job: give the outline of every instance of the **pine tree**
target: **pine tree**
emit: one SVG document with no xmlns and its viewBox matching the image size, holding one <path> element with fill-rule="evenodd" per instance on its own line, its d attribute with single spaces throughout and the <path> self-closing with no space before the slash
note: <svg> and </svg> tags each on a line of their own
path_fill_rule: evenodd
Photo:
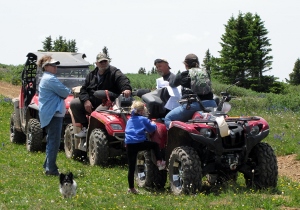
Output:
<svg viewBox="0 0 300 210">
<path fill-rule="evenodd" d="M 271 51 L 270 45 L 271 47 L 270 40 L 266 36 L 268 33 L 267 29 L 264 27 L 264 23 L 258 15 L 256 13 L 254 16 L 250 13 L 245 14 L 245 18 L 248 23 L 250 27 L 249 34 L 250 35 L 254 38 L 249 45 L 249 60 L 250 58 L 249 72 L 252 78 L 257 78 L 257 84 L 262 84 L 263 77 L 263 73 L 264 73 L 271 70 L 272 61 L 273 57 L 268 55 Z"/>
<path fill-rule="evenodd" d="M 247 27 L 244 21 L 241 12 L 236 20 L 233 16 L 230 18 L 227 25 L 225 27 L 225 34 L 223 34 L 221 38 L 222 42 L 220 43 L 222 47 L 220 54 L 221 58 L 217 61 L 219 61 L 220 70 L 225 83 L 232 83 L 235 79 L 237 77 L 245 78 L 245 68 L 244 64 L 246 63 L 246 57 L 245 52 L 247 47 L 246 46 L 248 42 L 247 37 Z"/>
<path fill-rule="evenodd" d="M 44 42 L 42 42 L 43 44 L 43 50 L 39 50 L 44 52 L 48 52 L 52 51 L 52 40 L 51 36 L 47 36 L 49 37 L 46 37 Z"/>
<path fill-rule="evenodd" d="M 70 40 L 68 41 L 67 42 L 67 51 L 70 52 L 77 52 L 78 48 L 76 46 L 76 41 L 74 40 Z"/>
<path fill-rule="evenodd" d="M 146 74 L 146 69 L 142 67 L 138 70 L 138 74 Z"/>
<path fill-rule="evenodd" d="M 151 74 L 156 74 L 157 73 L 157 69 L 154 67 L 152 67 L 151 72 Z"/>
<path fill-rule="evenodd" d="M 288 82 L 292 85 L 299 85 L 300 83 L 300 59 L 298 58 L 295 63 L 294 65 L 293 72 L 289 74 L 290 80 Z"/>
<path fill-rule="evenodd" d="M 109 56 L 108 48 L 105 46 L 104 47 L 102 50 L 103 53 L 106 54 L 107 58 L 110 60 L 112 60 Z"/>
<path fill-rule="evenodd" d="M 211 74 L 211 55 L 209 51 L 209 49 L 208 49 L 205 54 L 205 56 L 203 60 L 203 63 L 201 65 L 202 67 L 206 69 L 206 70 L 209 75 L 210 78 Z"/>
<path fill-rule="evenodd" d="M 62 38 L 64 37 L 60 36 L 55 40 L 53 42 L 51 36 L 49 36 L 44 39 L 46 40 L 42 42 L 43 44 L 43 49 L 37 51 L 48 52 L 52 52 L 50 51 L 59 52 L 77 52 L 78 50 L 78 48 L 76 46 L 76 40 L 71 40 L 65 41 L 67 40 Z"/>
<path fill-rule="evenodd" d="M 225 27 L 225 34 L 223 34 L 221 38 L 222 42 L 220 43 L 222 48 L 220 52 L 220 58 L 214 60 L 217 62 L 213 65 L 213 69 L 216 70 L 216 75 L 219 75 L 224 83 L 232 83 L 236 77 L 242 78 L 244 87 L 259 91 L 268 91 L 274 82 L 275 77 L 264 77 L 263 73 L 272 69 L 271 66 L 273 57 L 268 55 L 271 51 L 269 39 L 265 36 L 269 33 L 265 28 L 263 23 L 258 15 L 253 16 L 250 12 L 244 15 L 240 12 L 237 18 L 231 17 Z"/>
<path fill-rule="evenodd" d="M 68 46 L 66 40 L 67 39 L 65 39 L 61 36 L 59 36 L 59 38 L 55 40 L 54 39 L 53 45 L 54 43 L 53 50 L 53 51 L 58 52 L 68 52 Z"/>
</svg>

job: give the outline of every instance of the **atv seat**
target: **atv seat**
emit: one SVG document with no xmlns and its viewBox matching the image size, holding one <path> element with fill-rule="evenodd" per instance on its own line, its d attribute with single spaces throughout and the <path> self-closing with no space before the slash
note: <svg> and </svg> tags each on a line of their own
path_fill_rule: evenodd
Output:
<svg viewBox="0 0 300 210">
<path fill-rule="evenodd" d="M 24 89 L 24 102 L 25 106 L 28 106 L 30 103 L 36 91 L 36 87 L 35 78 L 27 78 L 27 79 Z"/>
</svg>

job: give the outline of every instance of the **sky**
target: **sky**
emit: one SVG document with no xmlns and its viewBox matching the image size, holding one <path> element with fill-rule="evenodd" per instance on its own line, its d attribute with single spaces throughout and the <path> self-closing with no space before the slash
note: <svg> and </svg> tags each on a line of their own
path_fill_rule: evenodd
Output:
<svg viewBox="0 0 300 210">
<path fill-rule="evenodd" d="M 149 71 L 154 67 L 153 61 L 157 58 L 167 59 L 173 73 L 184 70 L 183 60 L 187 54 L 192 53 L 197 55 L 201 63 L 208 48 L 212 56 L 219 57 L 221 37 L 225 32 L 225 27 L 232 16 L 236 18 L 239 13 L 245 14 L 249 12 L 253 14 L 258 14 L 269 32 L 267 36 L 270 40 L 272 51 L 268 54 L 273 56 L 272 70 L 264 74 L 279 77 L 278 81 L 284 81 L 292 73 L 295 62 L 300 56 L 300 0 L 294 0 L 151 0 L 41 0 L 0 0 L 1 11 L 0 16 L 0 64 L 17 65 L 25 63 L 27 53 L 36 51 L 43 48 L 42 42 L 49 36 L 54 40 L 61 36 L 67 40 L 75 40 L 79 53 L 86 53 L 86 60 L 92 64 L 95 62 L 97 54 L 106 46 L 112 59 L 111 65 L 115 66 L 125 73 L 136 73 L 142 67 Z"/>
</svg>

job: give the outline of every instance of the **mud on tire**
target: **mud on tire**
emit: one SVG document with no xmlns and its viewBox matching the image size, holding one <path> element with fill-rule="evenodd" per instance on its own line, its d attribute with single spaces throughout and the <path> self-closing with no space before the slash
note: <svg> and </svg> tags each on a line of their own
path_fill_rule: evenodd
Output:
<svg viewBox="0 0 300 210">
<path fill-rule="evenodd" d="M 34 152 L 41 151 L 43 146 L 42 142 L 43 138 L 43 131 L 40 125 L 40 122 L 36 119 L 30 119 L 28 122 L 26 136 L 26 147 L 29 152 Z"/>
<path fill-rule="evenodd" d="M 151 158 L 151 151 L 141 151 L 140 153 L 139 151 L 137 158 L 137 162 L 135 172 L 135 178 L 137 183 L 139 187 L 152 188 L 157 189 L 163 189 L 167 180 L 167 171 L 165 170 L 158 170 L 158 168 L 153 162 Z"/>
<path fill-rule="evenodd" d="M 81 159 L 83 155 L 83 152 L 77 149 L 75 149 L 75 140 L 73 124 L 68 124 L 65 130 L 64 139 L 64 147 L 65 153 L 67 158 L 77 159 Z"/>
<path fill-rule="evenodd" d="M 95 128 L 91 133 L 89 140 L 89 144 L 88 153 L 90 165 L 94 166 L 95 165 L 103 165 L 107 163 L 109 156 L 109 151 L 108 140 L 106 134 L 101 129 Z"/>
<path fill-rule="evenodd" d="M 169 162 L 169 176 L 171 191 L 176 195 L 183 194 L 181 193 L 188 194 L 195 193 L 201 189 L 202 183 L 202 172 L 201 163 L 198 155 L 194 149 L 190 147 L 182 146 L 184 147 L 178 147 L 173 150 L 170 157 Z"/>
<path fill-rule="evenodd" d="M 278 174 L 278 169 L 277 160 L 274 152 L 272 148 L 269 144 L 261 142 L 254 147 L 249 155 L 248 159 L 247 164 L 250 165 L 254 173 L 252 176 L 248 176 L 244 174 L 244 176 L 246 183 L 247 187 L 255 187 L 259 189 L 262 189 L 271 187 L 275 187 L 277 186 Z"/>
<path fill-rule="evenodd" d="M 15 113 L 13 113 L 11 114 L 10 123 L 10 141 L 13 143 L 24 143 L 26 139 L 26 135 L 21 131 L 16 130 L 15 125 L 14 127 L 15 117 Z"/>
</svg>

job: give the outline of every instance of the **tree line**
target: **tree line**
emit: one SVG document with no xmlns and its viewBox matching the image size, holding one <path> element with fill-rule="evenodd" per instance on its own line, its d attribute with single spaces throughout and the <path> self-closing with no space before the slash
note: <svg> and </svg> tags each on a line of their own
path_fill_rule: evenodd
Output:
<svg viewBox="0 0 300 210">
<path fill-rule="evenodd" d="M 208 48 L 205 54 L 201 66 L 211 73 L 211 77 L 225 84 L 231 84 L 238 77 L 242 82 L 241 86 L 245 88 L 253 90 L 257 92 L 263 92 L 282 93 L 284 88 L 284 83 L 275 80 L 279 79 L 271 75 L 264 75 L 272 69 L 273 56 L 270 55 L 271 51 L 271 41 L 267 36 L 269 31 L 265 28 L 264 23 L 258 14 L 248 13 L 244 14 L 240 12 L 237 17 L 231 16 L 225 25 L 225 32 L 221 37 L 219 57 L 212 56 Z M 44 47 L 38 51 L 49 52 L 53 51 L 60 52 L 77 52 L 78 50 L 75 39 L 68 40 L 62 36 L 55 39 L 48 35 L 42 43 Z M 286 82 L 292 85 L 300 85 L 300 59 L 298 58 L 295 63 L 292 73 L 289 74 L 290 79 L 286 79 Z M 157 69 L 154 67 L 148 71 L 143 67 L 139 67 L 138 74 L 152 75 L 157 73 Z M 102 50 L 110 59 L 108 49 L 106 45 Z M 14 72 L 20 72 L 20 67 L 14 68 Z M 0 67 L 0 71 L 3 71 L 4 63 Z"/>
</svg>

